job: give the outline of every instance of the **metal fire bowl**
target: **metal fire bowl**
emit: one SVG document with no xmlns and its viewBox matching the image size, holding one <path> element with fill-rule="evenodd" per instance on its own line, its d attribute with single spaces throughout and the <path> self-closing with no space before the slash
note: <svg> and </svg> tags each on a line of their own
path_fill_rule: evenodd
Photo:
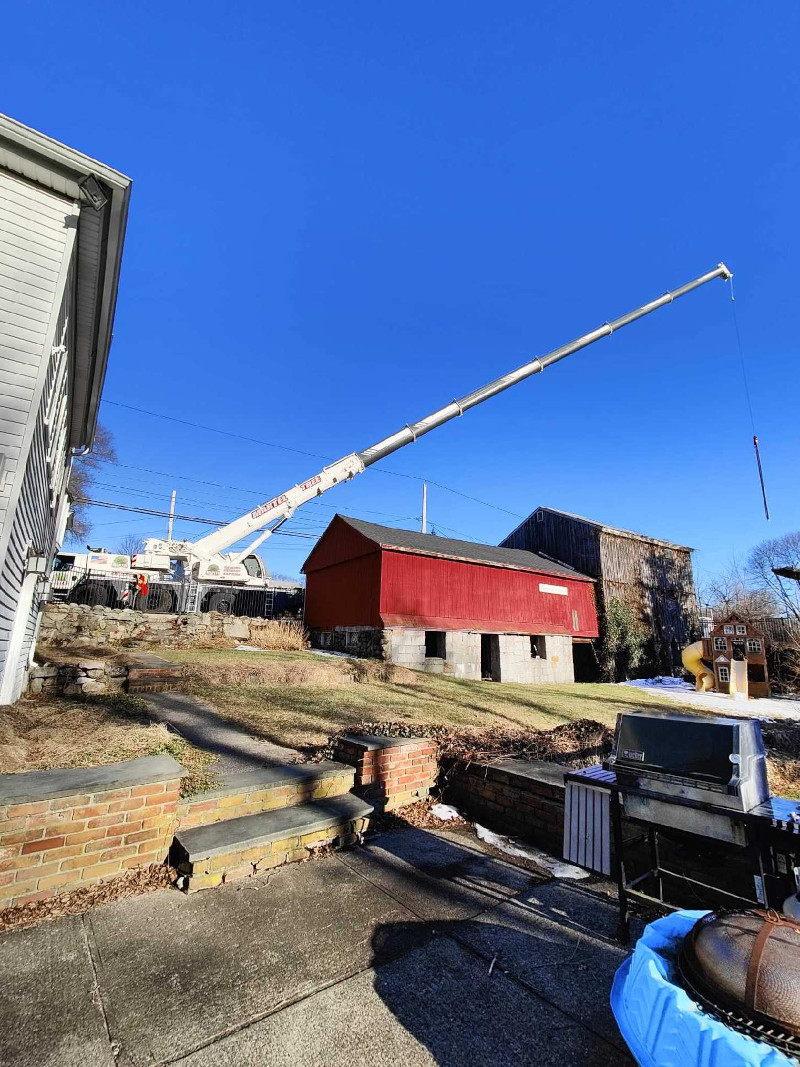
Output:
<svg viewBox="0 0 800 1067">
<path fill-rule="evenodd" d="M 800 1040 L 800 923 L 774 912 L 753 911 L 717 911 L 700 919 L 685 938 L 678 966 L 684 983 L 706 1009 L 753 1036 L 796 1049 Z"/>
</svg>

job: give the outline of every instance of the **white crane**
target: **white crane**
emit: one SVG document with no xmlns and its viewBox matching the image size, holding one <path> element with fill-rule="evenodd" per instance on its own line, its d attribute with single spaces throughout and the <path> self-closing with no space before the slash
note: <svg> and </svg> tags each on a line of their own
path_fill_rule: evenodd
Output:
<svg viewBox="0 0 800 1067">
<path fill-rule="evenodd" d="M 144 551 L 133 558 L 133 567 L 152 572 L 168 571 L 178 562 L 199 582 L 262 585 L 268 572 L 255 550 L 288 520 L 300 506 L 319 497 L 333 487 L 358 475 L 371 465 L 470 409 L 581 349 L 605 337 L 714 279 L 729 280 L 733 275 L 722 262 L 716 268 L 646 304 L 542 356 L 537 357 L 505 375 L 458 399 L 360 452 L 353 452 L 325 467 L 312 477 L 292 487 L 196 542 L 152 539 L 146 541 Z M 240 552 L 224 554 L 230 546 L 256 532 L 256 538 Z"/>
</svg>

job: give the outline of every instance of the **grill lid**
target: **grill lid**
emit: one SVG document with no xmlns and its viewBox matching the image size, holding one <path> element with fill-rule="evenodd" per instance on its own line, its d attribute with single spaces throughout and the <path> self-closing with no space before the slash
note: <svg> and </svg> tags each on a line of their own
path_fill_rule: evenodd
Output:
<svg viewBox="0 0 800 1067">
<path fill-rule="evenodd" d="M 684 983 L 704 1007 L 757 1038 L 770 1040 L 796 1051 L 800 1038 L 800 923 L 776 913 L 752 910 L 748 911 L 710 913 L 698 921 L 684 940 L 679 966 Z"/>
</svg>

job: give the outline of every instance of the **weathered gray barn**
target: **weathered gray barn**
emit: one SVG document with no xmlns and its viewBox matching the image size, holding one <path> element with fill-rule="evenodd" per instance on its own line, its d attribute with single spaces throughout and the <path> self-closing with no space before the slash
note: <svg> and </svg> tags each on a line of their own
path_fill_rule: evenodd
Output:
<svg viewBox="0 0 800 1067">
<path fill-rule="evenodd" d="M 650 631 L 649 666 L 662 673 L 670 673 L 673 667 L 680 666 L 680 651 L 697 634 L 698 616 L 690 547 L 617 528 L 580 516 L 547 507 L 539 507 L 500 543 L 505 547 L 528 550 L 565 564 L 597 579 L 596 590 L 601 632 L 605 607 L 613 597 L 631 603 Z M 588 661 L 582 664 L 584 675 L 591 675 L 593 665 Z"/>
<path fill-rule="evenodd" d="M 0 114 L 0 705 L 18 698 L 34 643 L 52 560 L 64 536 L 70 509 L 66 491 L 72 455 L 91 449 L 110 344 L 131 181 L 115 171 Z"/>
</svg>

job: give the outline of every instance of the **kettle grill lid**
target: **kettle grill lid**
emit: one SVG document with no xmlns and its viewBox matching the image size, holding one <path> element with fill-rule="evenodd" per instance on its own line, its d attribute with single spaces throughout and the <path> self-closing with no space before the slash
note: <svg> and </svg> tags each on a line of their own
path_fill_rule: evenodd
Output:
<svg viewBox="0 0 800 1067">
<path fill-rule="evenodd" d="M 766 1036 L 778 1026 L 796 1039 L 800 1039 L 800 923 L 772 911 L 714 911 L 698 920 L 684 940 L 679 965 L 681 975 L 689 989 L 705 1003 L 754 1022 L 756 1031 L 766 1027 Z"/>
</svg>

